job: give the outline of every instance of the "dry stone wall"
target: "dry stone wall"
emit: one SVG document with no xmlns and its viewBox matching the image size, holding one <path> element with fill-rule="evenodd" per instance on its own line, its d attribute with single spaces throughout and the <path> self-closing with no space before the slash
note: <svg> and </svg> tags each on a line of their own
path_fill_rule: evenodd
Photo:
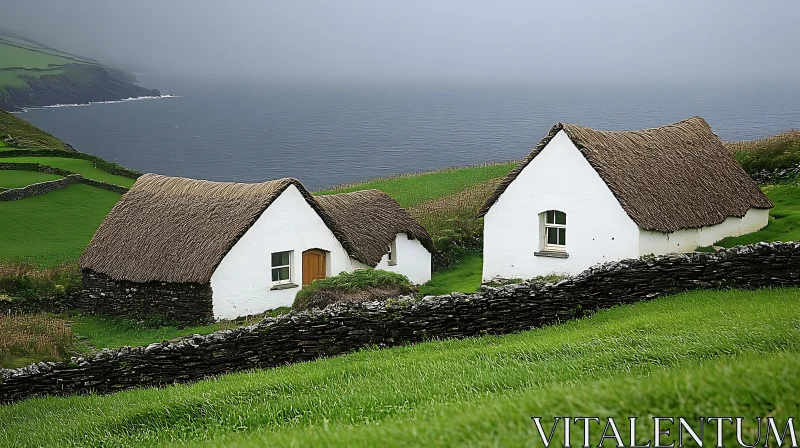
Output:
<svg viewBox="0 0 800 448">
<path fill-rule="evenodd" d="M 195 283 L 178 283 L 156 282 L 139 283 L 115 280 L 106 275 L 98 273 L 85 268 L 82 272 L 82 291 L 79 296 L 78 305 L 81 309 L 88 312 L 116 316 L 122 316 L 166 324 L 183 325 L 191 325 L 210 322 L 213 317 L 212 292 L 210 285 Z"/>
<path fill-rule="evenodd" d="M 82 178 L 80 175 L 70 175 L 65 178 L 49 181 L 31 184 L 24 187 L 10 189 L 0 192 L 0 201 L 8 201 L 24 199 L 30 197 L 45 194 L 81 182 Z"/>
<path fill-rule="evenodd" d="M 272 367 L 355 351 L 366 346 L 391 346 L 439 338 L 457 338 L 522 331 L 571 319 L 591 311 L 653 298 L 681 291 L 706 288 L 754 288 L 772 286 L 800 285 L 800 243 L 762 243 L 711 253 L 672 254 L 650 258 L 607 263 L 554 284 L 521 284 L 485 288 L 476 294 L 458 294 L 376 303 L 331 306 L 325 309 L 289 314 L 267 319 L 253 326 L 134 348 L 106 349 L 92 357 L 76 358 L 64 363 L 41 363 L 14 370 L 0 370 L 0 402 L 10 402 L 37 395 L 61 395 L 92 392 L 105 393 L 141 386 L 163 385 L 194 380 L 238 370 Z"/>
</svg>

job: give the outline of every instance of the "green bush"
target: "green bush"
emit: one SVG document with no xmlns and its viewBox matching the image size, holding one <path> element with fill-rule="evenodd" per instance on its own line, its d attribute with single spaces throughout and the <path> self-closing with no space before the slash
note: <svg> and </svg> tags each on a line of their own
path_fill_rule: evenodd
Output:
<svg viewBox="0 0 800 448">
<path fill-rule="evenodd" d="M 77 263 L 62 264 L 52 268 L 42 269 L 31 263 L 25 262 L 6 262 L 0 265 L 0 298 L 3 302 L 0 308 L 5 309 L 23 311 L 62 311 L 68 304 L 70 295 L 80 290 L 82 282 L 79 268 Z"/>
<path fill-rule="evenodd" d="M 375 269 L 359 269 L 352 272 L 343 272 L 336 276 L 315 280 L 297 293 L 292 308 L 296 310 L 301 310 L 324 307 L 337 302 L 358 302 L 382 300 L 413 292 L 413 287 L 407 276 L 387 271 Z"/>
</svg>

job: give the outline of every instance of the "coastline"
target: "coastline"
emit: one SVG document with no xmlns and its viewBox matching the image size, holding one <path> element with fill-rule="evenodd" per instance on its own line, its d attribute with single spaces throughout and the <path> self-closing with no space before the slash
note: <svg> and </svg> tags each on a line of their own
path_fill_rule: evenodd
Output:
<svg viewBox="0 0 800 448">
<path fill-rule="evenodd" d="M 163 94 L 156 96 L 147 96 L 149 95 L 135 97 L 131 97 L 118 100 L 96 101 L 91 101 L 83 103 L 58 104 L 28 107 L 21 107 L 20 110 L 12 111 L 10 113 L 19 114 L 34 110 L 40 110 L 56 108 L 73 107 L 84 107 L 93 105 L 110 104 L 115 104 L 141 100 L 154 99 L 181 98 L 180 95 Z"/>
</svg>

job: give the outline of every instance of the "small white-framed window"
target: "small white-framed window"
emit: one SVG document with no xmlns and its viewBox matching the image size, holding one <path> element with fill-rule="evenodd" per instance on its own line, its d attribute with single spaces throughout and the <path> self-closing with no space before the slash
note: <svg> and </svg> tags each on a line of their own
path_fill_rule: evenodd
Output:
<svg viewBox="0 0 800 448">
<path fill-rule="evenodd" d="M 387 255 L 388 265 L 393 266 L 397 264 L 397 255 L 396 244 L 395 240 L 393 240 L 387 244 Z"/>
<path fill-rule="evenodd" d="M 286 284 L 291 283 L 292 267 L 293 251 L 285 251 L 281 252 L 276 252 L 271 254 L 271 268 L 272 284 Z"/>
<path fill-rule="evenodd" d="M 566 251 L 566 214 L 563 212 L 555 210 L 550 210 L 545 212 L 543 249 L 549 251 Z"/>
</svg>

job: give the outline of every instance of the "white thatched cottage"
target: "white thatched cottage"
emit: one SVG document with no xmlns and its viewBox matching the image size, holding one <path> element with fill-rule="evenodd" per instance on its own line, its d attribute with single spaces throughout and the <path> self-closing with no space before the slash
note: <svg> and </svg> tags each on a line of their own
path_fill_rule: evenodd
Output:
<svg viewBox="0 0 800 448">
<path fill-rule="evenodd" d="M 113 208 L 92 239 L 81 261 L 88 308 L 109 314 L 159 316 L 170 322 L 188 323 L 213 318 L 230 318 L 259 313 L 276 307 L 291 305 L 297 291 L 315 279 L 361 268 L 378 268 L 396 271 L 419 283 L 430 280 L 432 242 L 428 233 L 389 196 L 374 190 L 315 198 L 295 179 L 283 179 L 257 184 L 213 182 L 148 174 L 141 177 Z"/>
<path fill-rule="evenodd" d="M 597 263 L 652 254 L 693 251 L 700 246 L 710 245 L 726 236 L 736 236 L 758 230 L 767 224 L 772 203 L 742 169 L 701 117 L 693 117 L 671 125 L 638 131 L 600 131 L 573 124 L 557 124 L 501 183 L 479 212 L 484 218 L 484 253 L 483 278 L 529 278 L 551 274 L 576 274 Z"/>
</svg>

